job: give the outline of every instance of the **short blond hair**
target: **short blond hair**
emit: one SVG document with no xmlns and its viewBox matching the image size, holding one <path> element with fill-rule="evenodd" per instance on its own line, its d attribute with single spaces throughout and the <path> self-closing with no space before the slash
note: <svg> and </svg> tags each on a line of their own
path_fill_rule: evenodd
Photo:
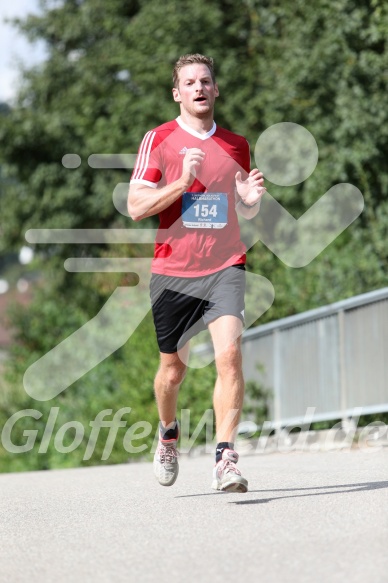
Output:
<svg viewBox="0 0 388 583">
<path fill-rule="evenodd" d="M 215 83 L 214 62 L 213 58 L 202 55 L 202 54 L 197 53 L 195 54 L 188 54 L 181 56 L 175 64 L 173 71 L 173 86 L 178 89 L 179 79 L 179 73 L 181 69 L 185 66 L 195 64 L 203 64 L 207 66 L 210 72 L 213 83 Z"/>
</svg>

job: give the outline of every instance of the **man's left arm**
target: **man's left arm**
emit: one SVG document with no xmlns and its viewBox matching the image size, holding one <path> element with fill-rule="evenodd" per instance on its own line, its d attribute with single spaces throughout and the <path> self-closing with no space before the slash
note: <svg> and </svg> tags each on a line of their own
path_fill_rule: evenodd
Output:
<svg viewBox="0 0 388 583">
<path fill-rule="evenodd" d="M 262 173 L 258 169 L 254 169 L 249 172 L 246 180 L 242 180 L 242 176 L 240 171 L 237 172 L 235 176 L 236 186 L 235 190 L 236 198 L 236 209 L 237 213 L 247 219 L 250 219 L 256 216 L 259 211 L 261 199 L 266 190 L 264 186 L 264 178 Z"/>
</svg>

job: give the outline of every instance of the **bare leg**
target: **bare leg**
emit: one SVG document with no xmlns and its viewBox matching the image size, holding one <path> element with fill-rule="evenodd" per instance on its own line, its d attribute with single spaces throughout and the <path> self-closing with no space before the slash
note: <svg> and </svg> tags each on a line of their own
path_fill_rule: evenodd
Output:
<svg viewBox="0 0 388 583">
<path fill-rule="evenodd" d="M 234 316 L 222 316 L 208 326 L 212 337 L 215 353 L 215 358 L 218 376 L 216 381 L 213 398 L 216 421 L 217 442 L 234 442 L 243 404 L 244 392 L 244 381 L 242 371 L 241 338 L 242 330 L 242 323 L 240 319 Z"/>
<path fill-rule="evenodd" d="M 184 378 L 186 370 L 186 366 L 181 360 L 177 353 L 170 354 L 164 353 L 160 353 L 160 366 L 156 375 L 154 386 L 159 416 L 159 418 L 163 426 L 170 429 L 170 425 L 176 418 L 177 399 L 180 386 Z M 158 446 L 154 458 L 154 474 L 161 485 L 166 486 L 170 486 L 174 484 L 178 476 L 179 470 L 178 457 L 179 453 L 176 448 L 177 436 L 173 438 L 166 438 L 166 434 L 163 435 L 165 441 L 159 439 Z"/>
<path fill-rule="evenodd" d="M 164 353 L 160 353 L 160 365 L 154 381 L 154 386 L 159 416 L 159 418 L 165 428 L 176 419 L 177 400 L 180 386 L 184 378 L 186 371 L 186 366 L 182 361 L 177 353 L 170 354 Z M 185 347 L 186 354 L 189 349 L 188 343 Z M 182 351 L 180 353 L 182 357 Z"/>
</svg>

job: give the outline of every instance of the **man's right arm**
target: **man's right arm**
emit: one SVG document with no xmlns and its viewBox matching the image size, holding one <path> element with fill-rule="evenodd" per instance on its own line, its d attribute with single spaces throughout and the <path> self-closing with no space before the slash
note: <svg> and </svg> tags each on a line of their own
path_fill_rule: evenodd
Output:
<svg viewBox="0 0 388 583">
<path fill-rule="evenodd" d="M 153 188 L 140 183 L 136 183 L 130 184 L 128 199 L 128 210 L 129 214 L 133 220 L 138 221 L 142 219 L 159 213 L 170 206 L 174 202 L 193 184 L 196 174 L 196 170 L 204 158 L 204 152 L 197 148 L 193 148 L 188 150 L 183 160 L 182 174 L 179 179 L 161 188 Z"/>
<path fill-rule="evenodd" d="M 144 218 L 157 214 L 167 208 L 181 196 L 189 186 L 181 177 L 176 181 L 159 189 L 136 183 L 130 185 L 128 197 L 128 211 L 131 218 L 135 221 L 139 221 Z"/>
</svg>

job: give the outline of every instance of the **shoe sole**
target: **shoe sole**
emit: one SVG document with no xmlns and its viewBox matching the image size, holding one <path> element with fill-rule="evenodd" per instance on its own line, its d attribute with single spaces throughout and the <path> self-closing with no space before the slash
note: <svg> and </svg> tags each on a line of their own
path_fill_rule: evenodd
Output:
<svg viewBox="0 0 388 583">
<path fill-rule="evenodd" d="M 211 487 L 215 490 L 231 493 L 246 493 L 248 490 L 248 483 L 240 482 L 230 482 L 223 485 L 219 484 L 217 480 L 214 480 Z"/>
<path fill-rule="evenodd" d="M 156 479 L 160 485 L 167 487 L 171 486 L 176 482 L 179 472 L 179 465 L 177 468 L 176 474 L 174 475 L 172 480 L 166 483 L 161 482 L 155 472 L 154 473 Z"/>
<path fill-rule="evenodd" d="M 158 477 L 157 479 L 159 484 L 166 487 L 172 486 L 176 481 L 178 476 L 176 475 L 173 480 L 167 483 L 162 483 L 164 482 L 159 481 Z"/>
</svg>

